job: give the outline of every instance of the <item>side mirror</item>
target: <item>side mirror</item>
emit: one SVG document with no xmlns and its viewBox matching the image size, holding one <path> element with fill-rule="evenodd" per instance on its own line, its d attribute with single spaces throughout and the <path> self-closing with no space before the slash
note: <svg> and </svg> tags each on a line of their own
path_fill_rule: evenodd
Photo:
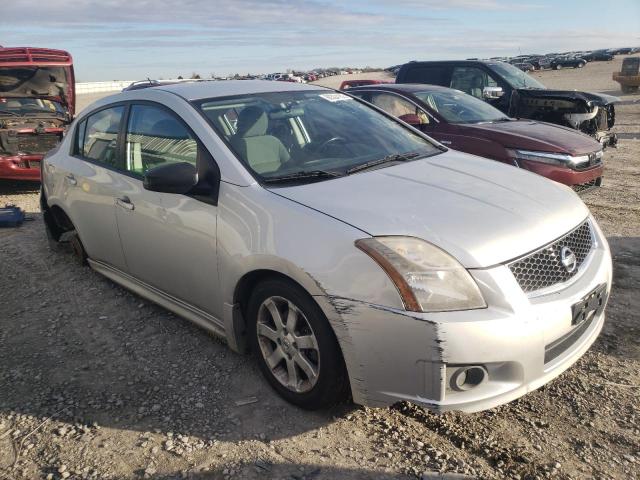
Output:
<svg viewBox="0 0 640 480">
<path fill-rule="evenodd" d="M 398 117 L 398 118 L 406 123 L 415 127 L 417 127 L 423 124 L 422 120 L 418 115 L 414 114 L 405 114 Z"/>
<path fill-rule="evenodd" d="M 143 185 L 146 190 L 165 193 L 186 194 L 198 183 L 198 175 L 195 166 L 185 161 L 180 163 L 170 163 L 158 166 L 147 171 L 143 178 Z"/>
<path fill-rule="evenodd" d="M 488 99 L 495 99 L 499 98 L 504 95 L 504 90 L 500 87 L 490 87 L 488 86 L 483 88 L 483 98 Z"/>
</svg>

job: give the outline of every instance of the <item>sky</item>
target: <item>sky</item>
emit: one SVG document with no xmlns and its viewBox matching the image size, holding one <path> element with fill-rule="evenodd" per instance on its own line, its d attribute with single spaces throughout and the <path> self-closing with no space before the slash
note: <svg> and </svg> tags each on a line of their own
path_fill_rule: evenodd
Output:
<svg viewBox="0 0 640 480">
<path fill-rule="evenodd" d="M 201 76 L 277 72 L 339 66 L 385 67 L 413 60 L 457 59 L 633 46 L 640 46 L 640 0 L 593 1 L 589 0 L 352 0 L 348 1 L 324 0 L 180 0 L 0 0 L 0 45 L 49 47 L 67 50 L 73 55 L 77 81 L 88 81 L 186 77 L 197 71 Z"/>
</svg>

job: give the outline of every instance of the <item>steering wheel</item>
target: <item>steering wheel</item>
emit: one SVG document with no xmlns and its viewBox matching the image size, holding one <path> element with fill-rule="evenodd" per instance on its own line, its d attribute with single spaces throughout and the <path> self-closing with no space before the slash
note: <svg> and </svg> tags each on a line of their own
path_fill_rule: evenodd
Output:
<svg viewBox="0 0 640 480">
<path fill-rule="evenodd" d="M 347 140 L 342 137 L 338 136 L 334 136 L 323 142 L 314 150 L 319 151 L 325 150 L 324 149 L 328 146 L 338 142 L 347 142 L 345 141 Z"/>
</svg>

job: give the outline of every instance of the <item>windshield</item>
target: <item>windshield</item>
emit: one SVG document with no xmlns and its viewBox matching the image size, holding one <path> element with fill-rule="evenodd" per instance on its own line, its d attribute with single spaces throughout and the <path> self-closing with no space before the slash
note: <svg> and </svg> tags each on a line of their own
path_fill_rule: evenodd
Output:
<svg viewBox="0 0 640 480">
<path fill-rule="evenodd" d="M 57 102 L 49 100 L 33 98 L 15 98 L 11 97 L 7 98 L 0 97 L 0 116 L 5 115 L 16 115 L 23 116 L 47 114 L 57 116 L 64 115 L 64 110 L 61 104 Z"/>
<path fill-rule="evenodd" d="M 362 103 L 346 95 L 325 90 L 313 91 L 294 91 L 256 94 L 199 101 L 196 105 L 203 113 L 221 137 L 225 139 L 245 166 L 260 179 L 268 182 L 280 178 L 316 181 L 363 170 L 353 168 L 363 164 L 376 165 L 398 161 L 412 160 L 442 152 L 438 148 L 421 136 Z"/>
<path fill-rule="evenodd" d="M 448 123 L 473 123 L 503 121 L 510 120 L 502 112 L 485 102 L 462 92 L 455 90 L 441 90 L 436 91 L 429 91 L 413 92 L 413 94 L 432 109 L 443 117 Z"/>
<path fill-rule="evenodd" d="M 510 86 L 514 88 L 522 88 L 545 89 L 547 88 L 535 79 L 516 67 L 506 63 L 500 62 L 498 63 L 492 63 L 488 64 L 489 68 L 503 77 Z"/>
<path fill-rule="evenodd" d="M 0 97 L 20 96 L 23 97 L 57 97 L 64 98 L 68 86 L 67 71 L 64 67 L 4 67 L 0 69 Z"/>
</svg>

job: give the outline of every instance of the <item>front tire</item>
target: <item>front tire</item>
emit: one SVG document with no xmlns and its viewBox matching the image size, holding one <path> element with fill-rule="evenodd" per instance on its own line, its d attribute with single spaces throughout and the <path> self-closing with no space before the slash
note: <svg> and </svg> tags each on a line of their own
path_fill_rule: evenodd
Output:
<svg viewBox="0 0 640 480">
<path fill-rule="evenodd" d="M 559 70 L 563 67 L 562 66 L 558 64 L 554 66 L 554 67 L 555 70 Z"/>
<path fill-rule="evenodd" d="M 283 279 L 271 279 L 261 283 L 254 289 L 247 307 L 247 320 L 250 347 L 257 359 L 260 369 L 268 382 L 277 393 L 290 403 L 309 410 L 325 408 L 344 400 L 348 391 L 348 377 L 339 345 L 330 324 L 316 303 L 300 286 Z"/>
</svg>

